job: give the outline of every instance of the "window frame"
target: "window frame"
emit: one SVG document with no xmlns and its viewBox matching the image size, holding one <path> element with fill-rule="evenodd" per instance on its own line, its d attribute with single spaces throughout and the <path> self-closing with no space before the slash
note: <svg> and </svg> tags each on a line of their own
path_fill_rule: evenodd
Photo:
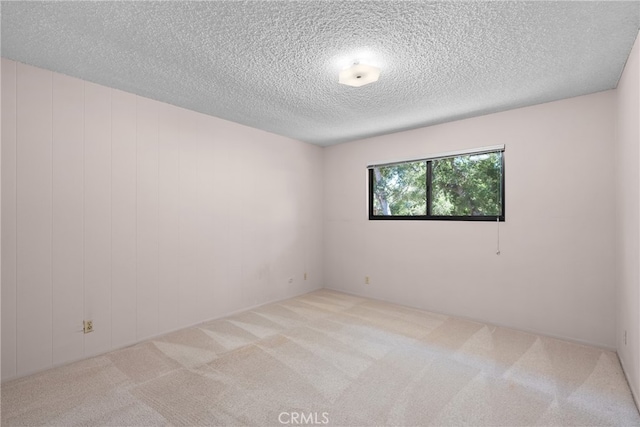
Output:
<svg viewBox="0 0 640 427">
<path fill-rule="evenodd" d="M 411 220 L 430 221 L 434 220 L 441 221 L 478 221 L 487 222 L 494 221 L 505 222 L 505 155 L 504 150 L 489 151 L 484 153 L 501 153 L 501 211 L 499 215 L 467 216 L 458 216 L 432 215 L 432 183 L 433 161 L 449 158 L 467 156 L 472 156 L 476 153 L 468 153 L 442 157 L 436 157 L 428 159 L 412 160 L 394 163 L 395 165 L 423 161 L 425 161 L 427 169 L 425 176 L 426 181 L 427 215 L 374 215 L 374 167 L 368 167 L 368 220 Z M 392 167 L 390 165 L 385 167 Z"/>
</svg>

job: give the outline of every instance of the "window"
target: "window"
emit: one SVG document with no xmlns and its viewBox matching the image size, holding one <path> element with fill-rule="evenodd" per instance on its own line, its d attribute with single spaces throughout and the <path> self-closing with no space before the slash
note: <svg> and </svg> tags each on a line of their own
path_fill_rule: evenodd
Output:
<svg viewBox="0 0 640 427">
<path fill-rule="evenodd" d="M 471 220 L 490 221 L 505 220 L 504 198 L 504 159 L 503 148 L 460 153 L 452 153 L 428 159 L 369 166 L 369 219 Z"/>
</svg>

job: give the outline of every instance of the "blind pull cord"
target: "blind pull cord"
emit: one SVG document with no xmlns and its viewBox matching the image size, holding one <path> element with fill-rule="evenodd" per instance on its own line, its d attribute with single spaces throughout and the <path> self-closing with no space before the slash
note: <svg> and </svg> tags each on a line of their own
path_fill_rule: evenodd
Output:
<svg viewBox="0 0 640 427">
<path fill-rule="evenodd" d="M 497 220 L 497 246 L 496 255 L 500 255 L 501 254 L 500 247 L 500 219 L 498 215 Z"/>
</svg>

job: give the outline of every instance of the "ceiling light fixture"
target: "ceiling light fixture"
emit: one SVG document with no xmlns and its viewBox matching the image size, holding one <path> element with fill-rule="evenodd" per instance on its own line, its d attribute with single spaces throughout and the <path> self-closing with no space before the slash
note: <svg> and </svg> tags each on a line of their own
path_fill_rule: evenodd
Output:
<svg viewBox="0 0 640 427">
<path fill-rule="evenodd" d="M 360 87 L 378 80 L 380 73 L 380 69 L 370 65 L 355 63 L 350 67 L 343 70 L 339 73 L 339 83 L 342 84 L 355 87 Z"/>
</svg>

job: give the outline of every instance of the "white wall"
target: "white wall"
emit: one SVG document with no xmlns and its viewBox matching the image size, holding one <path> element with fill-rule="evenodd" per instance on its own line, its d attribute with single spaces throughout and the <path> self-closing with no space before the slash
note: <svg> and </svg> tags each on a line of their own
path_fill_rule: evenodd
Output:
<svg viewBox="0 0 640 427">
<path fill-rule="evenodd" d="M 617 266 L 617 328 L 616 341 L 618 353 L 637 401 L 640 397 L 640 236 L 640 104 L 640 37 L 635 43 L 617 88 L 617 106 L 618 118 L 617 125 L 616 164 L 617 212 L 616 218 L 617 232 L 616 252 Z M 625 330 L 627 334 L 627 344 L 623 340 Z"/>
<path fill-rule="evenodd" d="M 255 305 L 300 294 L 322 286 L 322 159 L 321 148 L 2 58 L 2 379 L 12 378 L 124 346 L 146 338 Z M 86 335 L 81 332 L 83 319 L 93 319 L 95 331 Z"/>
<path fill-rule="evenodd" d="M 108 350 L 250 306 L 326 287 L 607 347 L 617 347 L 637 394 L 639 381 L 638 314 L 640 165 L 638 111 L 638 42 L 617 90 L 329 147 L 324 149 L 8 60 L 2 59 L 2 298 L 2 379 L 12 378 Z M 500 226 L 502 255 L 495 255 L 496 223 L 466 222 L 367 221 L 366 165 L 372 162 L 415 158 L 438 152 L 505 143 L 507 221 Z M 617 252 L 619 261 L 618 332 L 615 328 L 616 304 L 614 285 Z M 82 319 L 94 319 L 96 332 L 81 334 Z M 628 346 L 621 345 L 621 328 L 628 328 Z M 617 159 L 611 150 L 618 126 Z"/>
<path fill-rule="evenodd" d="M 608 91 L 596 94 L 333 146 L 325 149 L 325 285 L 331 288 L 417 307 L 611 348 L 615 347 L 614 238 L 614 212 L 613 142 L 615 133 L 615 92 Z M 506 221 L 500 225 L 501 256 L 496 256 L 497 224 L 492 222 L 409 221 L 368 221 L 366 164 L 423 157 L 435 153 L 505 143 Z M 364 285 L 364 275 L 370 276 L 370 285 Z"/>
</svg>

